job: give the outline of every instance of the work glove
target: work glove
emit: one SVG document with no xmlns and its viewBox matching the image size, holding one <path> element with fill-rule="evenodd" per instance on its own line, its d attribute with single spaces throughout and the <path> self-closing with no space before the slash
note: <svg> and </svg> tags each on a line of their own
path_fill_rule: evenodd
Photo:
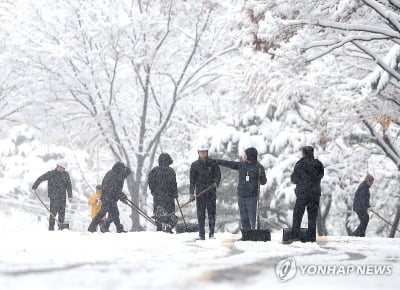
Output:
<svg viewBox="0 0 400 290">
<path fill-rule="evenodd" d="M 119 198 L 123 203 L 126 203 L 128 198 L 126 194 L 124 193 L 120 193 Z"/>
<path fill-rule="evenodd" d="M 191 202 L 195 200 L 195 195 L 194 194 L 190 194 L 189 202 L 190 201 Z"/>
</svg>

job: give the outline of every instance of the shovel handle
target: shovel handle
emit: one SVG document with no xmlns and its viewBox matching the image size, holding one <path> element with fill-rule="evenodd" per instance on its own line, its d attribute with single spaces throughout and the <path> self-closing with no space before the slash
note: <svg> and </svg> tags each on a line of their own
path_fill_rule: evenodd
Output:
<svg viewBox="0 0 400 290">
<path fill-rule="evenodd" d="M 55 216 L 50 210 L 46 204 L 45 204 L 36 191 L 37 190 L 33 190 L 34 193 L 38 199 L 45 208 L 55 220 L 56 221 L 58 226 L 60 227 L 61 224 Z"/>
<path fill-rule="evenodd" d="M 392 224 L 384 218 L 371 208 L 372 209 L 368 209 L 377 216 L 386 223 L 393 227 L 393 224 Z M 400 230 L 397 228 L 394 229 L 399 232 L 400 232 Z"/>
</svg>

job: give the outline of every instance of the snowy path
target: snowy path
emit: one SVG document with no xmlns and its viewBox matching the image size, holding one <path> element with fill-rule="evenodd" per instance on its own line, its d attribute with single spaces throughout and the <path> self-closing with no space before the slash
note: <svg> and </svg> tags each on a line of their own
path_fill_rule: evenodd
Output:
<svg viewBox="0 0 400 290">
<path fill-rule="evenodd" d="M 69 231 L 57 232 L 50 232 L 32 228 L 30 232 L 7 231 L 0 232 L 0 289 L 12 290 L 17 289 L 139 289 L 201 289 L 218 287 L 218 289 L 268 289 L 285 289 L 294 287 L 298 289 L 308 288 L 310 284 L 328 289 L 359 289 L 376 289 L 381 286 L 387 289 L 397 289 L 400 282 L 400 243 L 399 239 L 330 237 L 331 242 L 284 245 L 280 243 L 280 233 L 274 234 L 272 242 L 236 242 L 239 236 L 228 233 L 219 233 L 216 240 L 194 241 L 196 234 L 191 233 L 176 235 L 152 232 L 147 232 L 120 234 L 111 233 L 103 234 L 97 233 L 93 234 Z M 297 275 L 288 282 L 280 282 L 275 275 L 275 264 L 282 259 L 294 256 L 298 265 L 361 265 L 390 264 L 393 268 L 392 275 L 358 275 L 354 274 L 333 276 Z"/>
</svg>

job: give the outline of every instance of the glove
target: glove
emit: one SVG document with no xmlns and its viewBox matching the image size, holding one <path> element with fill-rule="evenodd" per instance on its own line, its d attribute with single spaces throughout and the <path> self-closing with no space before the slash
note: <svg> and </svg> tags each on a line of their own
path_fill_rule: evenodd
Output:
<svg viewBox="0 0 400 290">
<path fill-rule="evenodd" d="M 35 195 L 37 192 L 37 190 L 36 189 L 32 189 L 32 191 Z"/>
<path fill-rule="evenodd" d="M 73 198 L 71 197 L 72 198 L 68 198 L 69 203 L 72 203 Z"/>
<path fill-rule="evenodd" d="M 195 200 L 195 195 L 194 194 L 190 194 L 189 202 L 190 201 L 191 202 Z"/>
<path fill-rule="evenodd" d="M 130 168 L 128 167 L 126 167 L 125 170 L 125 175 L 127 176 L 131 174 L 132 172 Z"/>
<path fill-rule="evenodd" d="M 126 203 L 126 202 L 128 198 L 126 194 L 125 193 L 121 193 L 119 196 L 119 198 L 122 202 Z"/>
<path fill-rule="evenodd" d="M 215 183 L 214 183 L 211 185 L 215 188 L 217 188 L 219 186 Z"/>
</svg>

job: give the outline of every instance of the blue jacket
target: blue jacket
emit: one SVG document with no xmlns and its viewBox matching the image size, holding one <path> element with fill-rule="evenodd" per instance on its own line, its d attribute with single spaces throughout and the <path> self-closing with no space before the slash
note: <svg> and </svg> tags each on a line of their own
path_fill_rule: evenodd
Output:
<svg viewBox="0 0 400 290">
<path fill-rule="evenodd" d="M 358 187 L 356 192 L 355 195 L 353 203 L 353 210 L 357 211 L 360 210 L 367 210 L 370 206 L 369 202 L 370 196 L 369 188 L 370 188 L 366 181 L 363 181 Z"/>
</svg>

